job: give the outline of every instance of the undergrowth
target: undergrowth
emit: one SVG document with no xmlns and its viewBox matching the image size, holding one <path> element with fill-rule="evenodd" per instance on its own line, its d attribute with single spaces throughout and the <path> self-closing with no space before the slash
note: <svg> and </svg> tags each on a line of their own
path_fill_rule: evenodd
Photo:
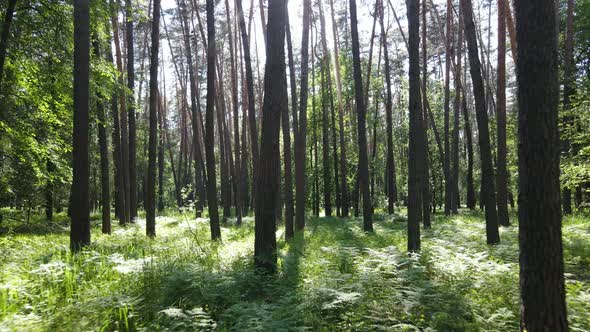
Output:
<svg viewBox="0 0 590 332">
<path fill-rule="evenodd" d="M 518 250 L 516 225 L 501 229 L 501 245 L 486 246 L 483 215 L 463 210 L 460 215 L 451 217 L 435 216 L 432 229 L 422 231 L 423 248 L 420 254 L 408 255 L 405 249 L 406 222 L 401 215 L 376 215 L 375 234 L 363 233 L 361 219 L 309 218 L 305 234 L 300 234 L 289 243 L 279 240 L 279 273 L 271 277 L 253 269 L 252 259 L 254 235 L 252 218 L 245 218 L 243 226 L 227 225 L 222 226 L 223 243 L 213 243 L 209 240 L 208 221 L 173 212 L 157 219 L 157 239 L 146 239 L 143 220 L 124 228 L 114 225 L 112 236 L 103 235 L 94 216 L 92 245 L 81 254 L 71 255 L 68 248 L 68 227 L 64 216 L 53 223 L 37 221 L 27 224 L 14 220 L 5 221 L 0 230 L 0 331 L 79 331 L 86 330 L 109 331 L 197 331 L 201 330 L 248 331 L 518 331 Z M 578 216 L 565 219 L 563 229 L 567 296 L 571 331 L 590 331 L 590 219 Z M 280 229 L 278 238 L 284 237 Z"/>
</svg>

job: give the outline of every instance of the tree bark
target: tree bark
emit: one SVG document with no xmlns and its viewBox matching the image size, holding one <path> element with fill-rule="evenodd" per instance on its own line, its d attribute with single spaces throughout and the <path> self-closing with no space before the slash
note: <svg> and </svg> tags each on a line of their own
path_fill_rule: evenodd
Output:
<svg viewBox="0 0 590 332">
<path fill-rule="evenodd" d="M 558 64 L 558 28 L 555 2 L 550 0 L 537 1 L 520 0 L 515 3 L 518 47 L 517 80 L 518 84 L 519 128 L 519 233 L 520 253 L 521 331 L 568 331 L 568 326 L 564 284 L 563 250 L 562 243 L 560 206 L 558 108 L 559 97 Z"/>
<path fill-rule="evenodd" d="M 266 67 L 264 84 L 265 88 L 263 111 L 261 150 L 259 165 L 262 176 L 258 177 L 255 229 L 255 260 L 256 266 L 269 272 L 276 272 L 276 218 L 275 211 L 276 197 L 279 193 L 279 181 L 280 164 L 279 141 L 280 121 L 281 115 L 288 106 L 285 58 L 285 26 L 286 0 L 269 0 L 268 31 L 266 49 Z"/>
<path fill-rule="evenodd" d="M 149 100 L 150 104 L 149 111 L 149 137 L 148 160 L 146 191 L 146 234 L 150 237 L 155 237 L 156 233 L 155 225 L 156 199 L 155 195 L 156 175 L 156 158 L 158 122 L 157 117 L 158 95 L 158 82 L 159 46 L 160 34 L 159 30 L 160 26 L 160 0 L 153 0 L 153 11 L 151 41 L 150 72 L 150 91 Z"/>
<path fill-rule="evenodd" d="M 357 111 L 359 155 L 359 177 L 360 185 L 363 197 L 363 227 L 365 232 L 373 232 L 372 213 L 372 206 L 369 187 L 368 159 L 367 152 L 366 123 L 366 112 L 365 101 L 363 93 L 360 53 L 359 39 L 357 25 L 357 17 L 356 0 L 350 0 L 351 33 L 352 37 L 353 64 L 355 87 L 355 95 Z"/>
<path fill-rule="evenodd" d="M 285 179 L 284 187 L 285 207 L 285 239 L 288 241 L 294 237 L 294 209 L 292 164 L 291 141 L 291 136 L 289 124 L 289 114 L 287 108 L 283 113 L 283 133 L 284 157 Z M 291 97 L 291 109 L 293 116 L 293 129 L 296 138 L 298 125 L 297 117 L 297 92 L 295 71 L 293 55 L 292 42 L 291 38 L 288 8 L 287 7 L 285 16 L 286 38 L 287 45 L 290 83 Z"/>
<path fill-rule="evenodd" d="M 215 80 L 216 52 L 215 31 L 214 0 L 206 0 L 207 20 L 207 38 L 208 42 L 207 59 L 207 95 L 206 108 L 205 141 L 207 177 L 207 191 L 208 211 L 210 219 L 210 225 L 211 237 L 213 241 L 221 240 L 221 234 L 219 222 L 219 217 L 217 197 L 214 146 L 214 123 L 215 101 Z"/>
<path fill-rule="evenodd" d="M 127 88 L 130 90 L 127 99 L 127 104 L 129 132 L 129 191 L 130 221 L 134 222 L 137 217 L 138 203 L 137 188 L 136 141 L 135 106 L 135 101 L 134 88 L 135 84 L 134 51 L 134 39 L 133 16 L 133 10 L 131 0 L 125 0 L 126 24 L 127 58 Z"/>
<path fill-rule="evenodd" d="M 450 215 L 451 211 L 453 191 L 452 186 L 453 181 L 451 177 L 450 162 L 451 153 L 450 148 L 450 73 L 452 54 L 452 47 L 451 36 L 453 16 L 452 9 L 452 4 L 451 0 L 447 0 L 446 17 L 445 59 L 445 79 L 444 83 L 445 87 L 444 94 L 444 159 L 443 166 L 445 181 L 445 200 L 444 209 L 445 215 Z"/>
<path fill-rule="evenodd" d="M 506 35 L 505 0 L 498 0 L 498 33 L 497 78 L 496 108 L 497 130 L 497 178 L 496 176 L 497 192 L 498 224 L 504 226 L 510 226 L 508 211 L 508 187 L 507 158 L 506 125 Z"/>
<path fill-rule="evenodd" d="M 77 252 L 90 243 L 89 188 L 90 168 L 88 147 L 89 143 L 89 85 L 90 63 L 90 23 L 89 0 L 74 0 L 74 64 L 73 77 L 74 83 L 73 98 L 74 104 L 73 149 L 72 153 L 73 159 L 73 180 L 70 201 L 71 220 L 70 241 L 70 248 L 72 252 Z"/>
<path fill-rule="evenodd" d="M 486 109 L 485 100 L 484 85 L 481 73 L 481 65 L 478 54 L 478 49 L 471 0 L 460 0 L 463 7 L 465 36 L 467 41 L 470 67 L 476 107 L 476 116 L 479 134 L 479 141 L 481 161 L 482 183 L 482 199 L 485 208 L 486 226 L 486 236 L 488 244 L 497 244 L 500 240 L 498 226 L 494 180 L 494 176 L 488 124 L 488 117 Z"/>
<path fill-rule="evenodd" d="M 422 217 L 422 190 L 420 178 L 423 174 L 421 166 L 421 158 L 423 154 L 423 145 L 421 141 L 422 112 L 420 92 L 419 61 L 419 0 L 409 0 L 407 4 L 408 8 L 408 30 L 409 70 L 410 89 L 409 98 L 409 148 L 408 171 L 408 237 L 407 248 L 409 252 L 416 252 L 420 250 L 420 224 Z"/>
</svg>

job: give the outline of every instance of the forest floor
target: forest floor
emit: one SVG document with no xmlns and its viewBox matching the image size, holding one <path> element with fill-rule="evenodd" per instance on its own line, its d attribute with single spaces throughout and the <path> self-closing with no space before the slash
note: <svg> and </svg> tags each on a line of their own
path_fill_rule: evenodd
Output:
<svg viewBox="0 0 590 332">
<path fill-rule="evenodd" d="M 375 234 L 364 234 L 361 219 L 318 218 L 309 220 L 304 237 L 299 236 L 290 243 L 283 242 L 283 229 L 279 227 L 279 272 L 273 276 L 260 275 L 252 267 L 254 235 L 252 218 L 246 218 L 241 227 L 227 225 L 222 227 L 223 243 L 210 243 L 207 219 L 189 219 L 188 215 L 174 213 L 157 219 L 157 239 L 146 239 L 143 220 L 125 228 L 115 225 L 111 236 L 100 234 L 98 215 L 93 215 L 92 246 L 80 255 L 70 255 L 67 221 L 61 214 L 54 223 L 35 221 L 28 224 L 8 218 L 18 219 L 16 212 L 4 210 L 5 219 L 0 228 L 0 331 L 165 330 L 188 331 L 200 330 L 275 331 L 293 330 L 334 331 L 518 331 L 518 261 L 517 224 L 501 229 L 501 245 L 486 246 L 483 216 L 477 212 L 463 211 L 457 216 L 447 217 L 435 215 L 432 229 L 422 231 L 422 252 L 408 257 L 406 250 L 406 225 L 403 215 L 376 214 Z M 563 229 L 567 295 L 570 330 L 575 331 L 590 331 L 590 216 L 565 217 Z"/>
</svg>

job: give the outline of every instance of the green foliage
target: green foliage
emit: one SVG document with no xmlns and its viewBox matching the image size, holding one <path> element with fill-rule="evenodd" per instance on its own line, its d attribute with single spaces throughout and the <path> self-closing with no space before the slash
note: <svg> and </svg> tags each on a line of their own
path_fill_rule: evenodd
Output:
<svg viewBox="0 0 590 332">
<path fill-rule="evenodd" d="M 290 243 L 279 241 L 279 273 L 273 277 L 256 271 L 252 265 L 253 219 L 246 216 L 243 227 L 227 226 L 222 228 L 224 243 L 210 243 L 207 218 L 194 220 L 178 212 L 158 219 L 158 238 L 151 240 L 145 237 L 143 220 L 126 228 L 115 227 L 112 236 L 102 235 L 96 220 L 93 224 L 93 245 L 82 253 L 73 256 L 68 251 L 67 220 L 59 214 L 55 223 L 41 222 L 40 218 L 24 227 L 12 217 L 4 222 L 0 237 L 3 254 L 0 258 L 0 326 L 7 330 L 45 330 L 200 331 L 219 330 L 252 331 L 331 330 L 368 331 L 385 330 L 408 331 L 517 331 L 519 315 L 517 227 L 501 228 L 503 243 L 492 248 L 485 244 L 482 214 L 464 211 L 462 215 L 448 218 L 435 214 L 434 228 L 423 233 L 423 249 L 420 255 L 408 256 L 405 251 L 405 222 L 401 215 L 376 215 L 376 234 L 363 233 L 361 219 L 320 218 L 310 220 L 304 237 L 300 234 Z M 590 223 L 587 217 L 577 216 L 566 219 L 563 227 L 566 268 L 566 284 L 570 325 L 573 331 L 588 331 L 590 267 Z M 5 210 L 4 215 L 13 215 L 11 211 Z"/>
</svg>

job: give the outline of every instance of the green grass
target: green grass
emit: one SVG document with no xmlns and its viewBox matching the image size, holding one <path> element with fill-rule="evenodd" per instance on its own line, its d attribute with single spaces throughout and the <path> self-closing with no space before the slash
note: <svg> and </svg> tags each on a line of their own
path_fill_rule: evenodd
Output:
<svg viewBox="0 0 590 332">
<path fill-rule="evenodd" d="M 306 232 L 289 243 L 279 241 L 279 273 L 273 277 L 256 272 L 252 266 L 253 236 L 253 219 L 248 217 L 242 227 L 222 226 L 223 243 L 210 243 L 207 219 L 195 220 L 176 212 L 157 219 L 157 239 L 146 239 L 142 221 L 125 229 L 114 225 L 112 236 L 102 235 L 94 215 L 92 246 L 82 253 L 72 256 L 69 252 L 67 221 L 60 214 L 56 223 L 34 220 L 26 225 L 18 221 L 18 214 L 14 214 L 0 225 L 0 331 L 69 331 L 98 330 L 190 331 L 197 330 L 274 331 L 302 330 L 325 331 L 346 330 L 369 331 L 518 331 L 518 260 L 517 225 L 501 229 L 502 244 L 491 247 L 486 244 L 483 218 L 480 213 L 462 211 L 461 215 L 447 218 L 436 214 L 432 229 L 422 232 L 423 249 L 420 255 L 408 256 L 405 250 L 406 223 L 401 215 L 376 215 L 375 234 L 363 233 L 361 219 L 313 218 L 308 221 Z M 590 331 L 590 218 L 579 216 L 565 219 L 563 225 L 569 319 L 572 331 Z"/>
</svg>

